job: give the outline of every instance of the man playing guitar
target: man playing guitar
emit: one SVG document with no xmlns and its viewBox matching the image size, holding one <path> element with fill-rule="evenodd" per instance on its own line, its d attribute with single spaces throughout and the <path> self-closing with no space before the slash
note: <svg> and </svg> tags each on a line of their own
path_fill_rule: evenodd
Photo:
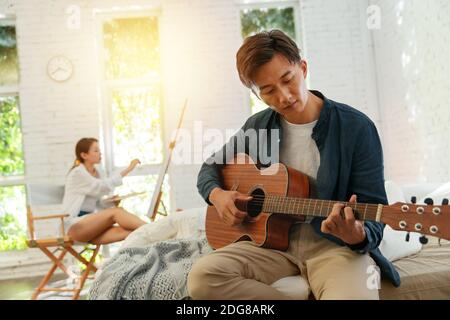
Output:
<svg viewBox="0 0 450 320">
<path fill-rule="evenodd" d="M 321 92 L 307 90 L 306 83 L 308 66 L 295 42 L 279 30 L 266 31 L 247 38 L 237 53 L 237 67 L 241 82 L 270 107 L 250 117 L 241 129 L 231 140 L 245 141 L 245 130 L 267 130 L 269 135 L 279 129 L 278 144 L 269 143 L 269 139 L 259 141 L 258 147 L 269 151 L 272 163 L 280 162 L 305 174 L 309 177 L 310 197 L 319 199 L 380 204 L 387 204 L 384 182 L 382 147 L 375 125 L 367 116 L 350 106 L 327 99 Z M 367 285 L 368 270 L 378 264 L 382 276 L 390 280 L 394 286 L 400 286 L 400 278 L 392 263 L 383 256 L 378 248 L 382 239 L 384 224 L 371 221 L 362 222 L 356 219 L 351 208 L 341 203 L 336 203 L 327 218 L 316 217 L 294 225 L 289 233 L 290 243 L 287 251 L 263 248 L 250 241 L 241 241 L 225 246 L 199 259 L 194 265 L 188 277 L 188 290 L 192 299 L 288 299 L 290 298 L 270 285 L 283 277 L 301 274 L 307 280 L 316 299 L 379 299 L 378 290 Z M 220 171 L 226 162 L 206 160 L 199 173 L 197 186 L 200 193 L 207 203 L 214 206 L 224 223 L 230 226 L 240 225 L 247 217 L 247 213 L 236 208 L 236 201 L 250 201 L 253 197 L 236 191 L 223 189 Z M 237 153 L 229 141 L 221 153 L 226 161 Z M 260 149 L 252 156 L 256 163 L 261 164 Z M 245 143 L 243 152 L 249 154 L 252 147 Z M 221 156 L 213 155 L 211 159 L 217 160 Z"/>
</svg>

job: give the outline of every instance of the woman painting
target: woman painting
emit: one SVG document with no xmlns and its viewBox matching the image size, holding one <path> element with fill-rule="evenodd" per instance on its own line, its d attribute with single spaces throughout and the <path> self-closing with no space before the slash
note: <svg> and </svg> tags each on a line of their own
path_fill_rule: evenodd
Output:
<svg viewBox="0 0 450 320">
<path fill-rule="evenodd" d="M 147 223 L 136 216 L 119 207 L 108 207 L 100 201 L 103 196 L 108 194 L 113 191 L 115 187 L 122 184 L 122 178 L 127 175 L 140 163 L 138 159 L 132 160 L 129 166 L 121 172 L 108 177 L 105 176 L 102 171 L 97 169 L 95 165 L 101 163 L 101 154 L 97 139 L 93 138 L 83 138 L 77 142 L 75 150 L 76 158 L 75 163 L 67 175 L 63 203 L 63 208 L 65 212 L 70 214 L 65 223 L 65 227 L 69 236 L 76 241 L 97 244 L 106 244 L 124 240 L 132 231 Z"/>
</svg>

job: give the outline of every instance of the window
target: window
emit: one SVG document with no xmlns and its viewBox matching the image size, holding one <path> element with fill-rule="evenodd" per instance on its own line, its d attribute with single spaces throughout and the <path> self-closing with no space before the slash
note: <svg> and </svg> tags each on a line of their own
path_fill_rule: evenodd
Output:
<svg viewBox="0 0 450 320">
<path fill-rule="evenodd" d="M 274 4 L 270 4 L 270 2 L 258 2 L 242 5 L 240 12 L 241 32 L 242 37 L 245 38 L 259 32 L 274 29 L 280 29 L 286 33 L 300 45 L 299 38 L 300 31 L 296 22 L 299 21 L 298 6 L 297 1 L 278 1 Z M 254 114 L 268 107 L 250 91 L 250 103 L 251 113 Z"/>
<path fill-rule="evenodd" d="M 0 134 L 0 251 L 23 249 L 26 248 L 26 201 L 24 181 L 24 162 L 18 89 L 19 76 L 17 47 L 14 20 L 0 19 Z"/>
<path fill-rule="evenodd" d="M 0 251 L 17 250 L 26 249 L 26 206 L 25 185 L 5 186 L 4 185 L 0 187 Z"/>
<path fill-rule="evenodd" d="M 108 172 L 112 172 L 128 166 L 132 159 L 139 158 L 142 164 L 128 176 L 124 178 L 124 185 L 116 189 L 117 194 L 146 191 L 146 195 L 141 197 L 127 198 L 122 204 L 125 209 L 142 216 L 146 214 L 151 200 L 151 196 L 156 183 L 158 170 L 163 161 L 162 100 L 158 15 L 152 14 L 138 16 L 99 14 L 100 42 L 99 51 L 102 68 L 104 112 L 102 117 L 105 148 L 105 159 Z M 169 187 L 165 178 L 163 202 L 169 210 Z"/>
<path fill-rule="evenodd" d="M 4 87 L 7 86 L 16 86 L 18 83 L 19 74 L 18 71 L 18 62 L 17 49 L 15 27 L 12 21 L 3 19 L 0 19 L 0 65 L 2 71 L 0 77 L 0 86 Z"/>
</svg>

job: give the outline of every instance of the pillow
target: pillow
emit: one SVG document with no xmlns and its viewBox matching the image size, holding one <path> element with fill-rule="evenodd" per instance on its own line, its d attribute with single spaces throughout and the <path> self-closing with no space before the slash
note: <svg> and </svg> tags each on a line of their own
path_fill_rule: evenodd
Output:
<svg viewBox="0 0 450 320">
<path fill-rule="evenodd" d="M 383 238 L 379 246 L 381 252 L 388 260 L 392 262 L 408 256 L 414 254 L 418 253 L 422 249 L 422 245 L 419 240 L 421 234 L 414 232 L 410 232 L 410 237 L 409 241 L 406 241 L 407 231 L 398 231 L 393 229 L 388 225 L 386 225 L 384 231 Z"/>
<path fill-rule="evenodd" d="M 407 231 L 398 231 L 393 229 L 387 224 L 383 234 L 383 238 L 379 246 L 381 253 L 391 262 L 416 253 L 422 249 L 422 245 L 419 240 L 421 234 L 414 232 L 410 232 L 410 237 L 409 241 L 406 241 Z M 385 187 L 389 205 L 398 202 L 407 202 L 404 196 L 402 189 L 394 181 L 385 181 Z"/>
<path fill-rule="evenodd" d="M 450 199 L 450 182 L 444 184 L 425 196 L 424 198 L 420 199 L 419 203 L 426 203 L 424 202 L 426 198 L 430 198 L 434 200 L 434 204 L 439 205 L 441 204 L 443 199 L 445 198 Z"/>
<path fill-rule="evenodd" d="M 397 202 L 406 202 L 406 200 L 403 191 L 399 185 L 392 181 L 388 180 L 389 181 L 385 181 L 385 188 L 388 201 L 389 204 L 393 204 Z"/>
<path fill-rule="evenodd" d="M 206 207 L 198 207 L 200 208 L 195 208 L 172 212 L 168 216 L 142 226 L 130 233 L 121 245 L 121 249 L 132 247 L 143 247 L 156 242 L 172 239 L 201 238 L 200 237 L 204 236 L 204 230 Z"/>
<path fill-rule="evenodd" d="M 286 295 L 289 296 L 295 300 L 307 300 L 310 294 L 310 288 L 308 283 L 302 276 L 298 275 L 296 276 L 290 276 L 282 278 L 273 283 L 271 286 Z"/>
</svg>

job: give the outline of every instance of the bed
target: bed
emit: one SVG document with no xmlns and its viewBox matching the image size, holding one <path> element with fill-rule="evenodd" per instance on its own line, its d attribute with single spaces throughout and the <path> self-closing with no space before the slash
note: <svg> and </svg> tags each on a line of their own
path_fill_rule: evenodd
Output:
<svg viewBox="0 0 450 320">
<path fill-rule="evenodd" d="M 396 288 L 386 281 L 382 281 L 380 293 L 380 298 L 387 300 L 450 300 L 450 241 L 443 241 L 440 246 L 436 238 L 430 238 L 430 242 L 421 249 L 420 252 L 400 259 L 393 262 L 401 277 L 401 286 Z"/>
<path fill-rule="evenodd" d="M 186 278 L 192 264 L 198 257 L 211 251 L 205 237 L 204 222 L 206 208 L 202 207 L 174 213 L 151 224 L 145 225 L 131 233 L 121 246 L 120 250 L 110 259 L 100 267 L 89 293 L 89 299 L 189 299 L 186 287 Z M 380 298 L 388 300 L 409 299 L 450 299 L 450 242 L 444 241 L 439 245 L 433 237 L 430 242 L 417 252 L 393 261 L 400 274 L 402 283 L 397 289 L 384 279 L 381 283 Z M 309 289 L 306 282 L 298 275 L 298 282 L 291 279 L 281 279 L 272 285 L 296 299 L 307 299 L 309 295 Z"/>
</svg>

